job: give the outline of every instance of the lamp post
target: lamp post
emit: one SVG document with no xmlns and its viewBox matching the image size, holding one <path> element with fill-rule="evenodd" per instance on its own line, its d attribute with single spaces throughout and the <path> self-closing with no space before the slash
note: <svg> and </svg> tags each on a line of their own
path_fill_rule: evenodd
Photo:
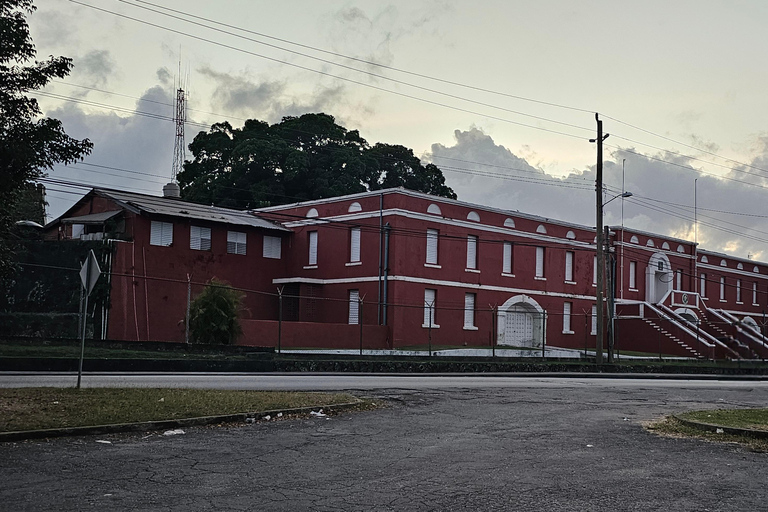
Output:
<svg viewBox="0 0 768 512">
<path fill-rule="evenodd" d="M 605 256 L 609 258 L 610 270 L 607 289 L 608 291 L 608 349 L 608 362 L 613 364 L 614 360 L 615 334 L 615 279 L 615 271 L 616 263 L 615 254 L 611 258 L 608 246 L 608 242 L 610 234 L 610 230 L 607 225 L 604 230 L 605 252 Z M 621 197 L 623 199 L 633 196 L 632 192 L 625 191 L 611 198 L 602 205 L 604 207 L 613 200 Z"/>
</svg>

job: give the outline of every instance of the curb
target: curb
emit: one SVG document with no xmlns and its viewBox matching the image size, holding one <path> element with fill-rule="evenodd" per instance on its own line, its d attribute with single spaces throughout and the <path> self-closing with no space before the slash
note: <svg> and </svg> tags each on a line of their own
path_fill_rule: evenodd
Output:
<svg viewBox="0 0 768 512">
<path fill-rule="evenodd" d="M 234 423 L 245 422 L 249 418 L 259 418 L 267 415 L 274 416 L 280 413 L 285 414 L 307 414 L 313 410 L 340 411 L 352 409 L 362 404 L 363 400 L 352 402 L 329 405 L 322 405 L 297 408 L 272 410 L 178 419 L 92 426 L 22 431 L 0 432 L 0 442 L 7 442 L 46 438 L 76 436 L 97 435 L 128 432 L 162 430 L 183 427 L 200 426 L 218 423 Z"/>
<path fill-rule="evenodd" d="M 672 415 L 673 418 L 686 426 L 702 431 L 718 433 L 717 431 L 720 430 L 724 433 L 749 437 L 760 439 L 768 439 L 768 431 L 764 430 L 747 429 L 734 427 L 730 427 L 694 421 L 682 418 L 677 415 Z"/>
</svg>

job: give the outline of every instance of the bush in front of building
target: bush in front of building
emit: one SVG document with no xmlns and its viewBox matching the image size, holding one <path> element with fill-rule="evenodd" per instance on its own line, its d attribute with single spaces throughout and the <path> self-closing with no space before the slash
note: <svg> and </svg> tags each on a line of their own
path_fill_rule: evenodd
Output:
<svg viewBox="0 0 768 512">
<path fill-rule="evenodd" d="M 208 284 L 205 288 L 192 302 L 190 306 L 190 334 L 192 343 L 233 345 L 242 333 L 242 329 L 239 322 L 238 315 L 242 305 L 243 294 L 233 288 L 229 285 L 214 278 Z"/>
</svg>

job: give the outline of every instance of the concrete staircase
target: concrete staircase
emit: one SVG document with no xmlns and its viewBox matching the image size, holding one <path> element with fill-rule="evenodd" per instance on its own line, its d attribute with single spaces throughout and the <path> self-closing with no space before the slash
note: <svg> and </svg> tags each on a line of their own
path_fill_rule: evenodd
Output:
<svg viewBox="0 0 768 512">
<path fill-rule="evenodd" d="M 650 318 L 643 318 L 642 320 L 667 339 L 675 343 L 687 353 L 689 357 L 700 359 L 704 359 L 706 356 L 687 344 L 678 337 L 674 335 Z"/>
</svg>

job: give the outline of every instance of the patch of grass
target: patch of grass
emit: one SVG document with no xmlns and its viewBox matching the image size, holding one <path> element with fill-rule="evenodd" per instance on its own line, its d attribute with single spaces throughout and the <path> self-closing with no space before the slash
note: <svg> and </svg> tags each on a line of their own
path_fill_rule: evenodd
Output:
<svg viewBox="0 0 768 512">
<path fill-rule="evenodd" d="M 755 452 L 768 453 L 768 440 L 764 439 L 757 439 L 749 436 L 733 435 L 726 433 L 720 433 L 704 431 L 691 427 L 682 423 L 672 416 L 668 416 L 660 420 L 648 423 L 644 425 L 647 431 L 666 437 L 677 438 L 689 438 L 698 439 L 711 442 L 728 443 L 735 443 L 743 446 Z"/>
<path fill-rule="evenodd" d="M 685 413 L 678 415 L 682 418 L 694 421 L 722 426 L 747 429 L 768 430 L 768 409 L 721 409 L 719 410 L 712 410 L 694 411 Z"/>
<path fill-rule="evenodd" d="M 344 393 L 281 392 L 181 389 L 122 388 L 12 388 L 0 390 L 0 431 L 14 431 L 101 425 L 175 419 L 328 405 L 352 402 L 356 400 L 352 395 Z"/>
</svg>

